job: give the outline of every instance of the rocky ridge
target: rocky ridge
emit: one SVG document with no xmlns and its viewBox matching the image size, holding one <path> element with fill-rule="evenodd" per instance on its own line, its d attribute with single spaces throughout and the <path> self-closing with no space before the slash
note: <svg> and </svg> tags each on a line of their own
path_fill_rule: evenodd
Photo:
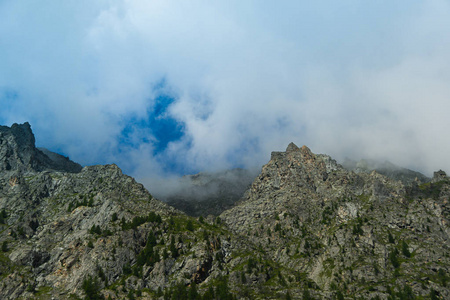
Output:
<svg viewBox="0 0 450 300">
<path fill-rule="evenodd" d="M 445 299 L 450 297 L 447 285 L 449 268 L 449 214 L 450 180 L 443 171 L 438 171 L 430 182 L 423 183 L 416 181 L 406 184 L 373 171 L 356 173 L 345 169 L 329 156 L 312 153 L 310 149 L 290 144 L 285 152 L 275 152 L 239 202 L 216 218 L 194 218 L 154 198 L 145 188 L 114 165 L 85 167 L 79 170 L 57 168 L 50 161 L 58 160 L 34 147 L 34 137 L 28 124 L 1 127 L 0 152 L 0 240 L 0 298 L 9 299 L 320 299 Z"/>
<path fill-rule="evenodd" d="M 356 295 L 365 299 L 393 299 L 403 293 L 420 297 L 439 295 L 444 299 L 450 297 L 445 281 L 449 270 L 449 214 L 450 180 L 443 171 L 437 172 L 431 182 L 420 185 L 416 182 L 409 186 L 375 172 L 349 172 L 327 155 L 315 155 L 304 145 L 301 149 L 291 143 L 285 152 L 274 152 L 269 163 L 264 166 L 261 173 L 238 205 L 222 214 L 221 218 L 232 231 L 245 235 L 254 243 L 260 244 L 270 258 L 300 277 L 312 280 L 317 286 L 315 291 L 320 291 L 320 297 L 330 298 Z M 300 294 L 303 287 L 297 287 L 296 294 Z"/>
</svg>

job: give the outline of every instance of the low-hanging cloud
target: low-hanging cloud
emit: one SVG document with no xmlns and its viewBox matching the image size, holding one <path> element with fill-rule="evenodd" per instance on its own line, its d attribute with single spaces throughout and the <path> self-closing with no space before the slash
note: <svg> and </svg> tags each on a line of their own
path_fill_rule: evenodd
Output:
<svg viewBox="0 0 450 300">
<path fill-rule="evenodd" d="M 67 1 L 63 2 L 3 1 L 0 5 L 0 118 L 1 124 L 30 121 L 39 145 L 62 152 L 82 164 L 115 163 L 140 180 L 178 174 L 260 165 L 269 159 L 271 150 L 283 150 L 290 141 L 310 146 L 313 151 L 329 154 L 339 159 L 363 157 L 385 159 L 428 173 L 440 168 L 450 170 L 450 143 L 445 136 L 450 120 L 447 115 L 450 110 L 450 4 L 445 0 L 362 3 L 355 1 L 284 1 L 280 2 L 240 1 L 191 1 L 184 3 L 173 1 Z M 164 127 L 158 134 L 155 123 Z M 165 133 L 171 138 L 160 142 Z"/>
</svg>

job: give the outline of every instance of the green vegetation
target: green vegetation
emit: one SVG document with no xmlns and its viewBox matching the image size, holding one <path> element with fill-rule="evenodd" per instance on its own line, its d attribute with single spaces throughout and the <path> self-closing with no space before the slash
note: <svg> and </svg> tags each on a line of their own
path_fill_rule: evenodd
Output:
<svg viewBox="0 0 450 300">
<path fill-rule="evenodd" d="M 445 271 L 443 270 L 445 269 L 440 268 L 438 271 L 438 278 L 439 282 L 443 285 L 442 286 L 446 287 L 447 286 L 446 284 L 448 279 Z"/>
<path fill-rule="evenodd" d="M 1 212 L 0 213 L 0 224 L 5 224 L 5 221 L 8 217 L 8 215 L 5 209 L 3 208 Z"/>
<path fill-rule="evenodd" d="M 177 258 L 179 255 L 178 250 L 175 245 L 175 238 L 173 234 L 171 237 L 171 242 L 169 248 L 169 249 L 171 253 L 173 258 Z"/>
<path fill-rule="evenodd" d="M 174 286 L 166 290 L 164 294 L 164 300 L 208 300 L 212 299 L 223 300 L 231 300 L 235 299 L 229 289 L 227 279 L 226 277 L 220 277 L 214 281 L 204 293 L 202 296 L 197 289 L 197 286 L 195 282 L 192 282 L 189 287 L 188 287 L 181 282 L 179 282 Z"/>
<path fill-rule="evenodd" d="M 102 230 L 99 225 L 93 225 L 88 233 L 95 234 L 103 236 L 111 236 L 113 233 L 108 229 Z"/>
<path fill-rule="evenodd" d="M 194 226 L 192 220 L 189 219 L 186 226 L 186 229 L 190 231 L 194 231 Z"/>
<path fill-rule="evenodd" d="M 88 300 L 99 300 L 104 299 L 103 295 L 100 293 L 101 287 L 100 283 L 97 277 L 93 277 L 89 276 L 83 280 L 82 288 L 86 295 L 85 299 Z"/>
<path fill-rule="evenodd" d="M 141 266 L 145 265 L 152 266 L 155 265 L 153 264 L 160 261 L 160 257 L 158 252 L 153 248 L 157 245 L 157 241 L 155 235 L 151 232 L 148 236 L 147 240 L 146 245 L 142 251 L 138 254 L 137 259 L 137 265 Z"/>
<path fill-rule="evenodd" d="M 394 244 L 395 244 L 395 241 L 391 233 L 389 231 L 388 233 L 388 239 L 389 243 Z"/>
<path fill-rule="evenodd" d="M 3 241 L 2 246 L 2 252 L 7 252 L 8 250 L 8 242 L 7 241 Z"/>
<path fill-rule="evenodd" d="M 405 257 L 410 258 L 411 256 L 411 254 L 408 247 L 407 243 L 404 241 L 402 241 L 402 252 Z"/>
<path fill-rule="evenodd" d="M 90 195 L 79 195 L 80 201 L 77 200 L 75 203 L 71 202 L 68 207 L 67 211 L 70 212 L 71 212 L 76 208 L 82 206 L 92 207 L 93 206 L 94 198 L 93 200 L 94 196 L 93 194 L 88 194 Z"/>
<path fill-rule="evenodd" d="M 328 206 L 323 210 L 322 215 L 322 223 L 327 225 L 331 224 L 332 217 L 334 209 L 334 205 L 333 207 Z"/>
<path fill-rule="evenodd" d="M 160 215 L 152 211 L 153 212 L 150 212 L 148 216 L 135 216 L 132 220 L 131 222 L 126 222 L 124 218 L 122 218 L 121 225 L 123 230 L 135 229 L 139 226 L 147 222 L 153 222 L 158 224 L 162 223 L 162 220 Z"/>
<path fill-rule="evenodd" d="M 416 297 L 413 292 L 411 287 L 408 285 L 404 285 L 403 288 L 401 288 L 399 287 L 396 292 L 393 289 L 389 288 L 388 289 L 388 293 L 389 295 L 387 299 L 390 300 L 407 300 L 412 299 L 410 300 L 416 299 Z"/>
<path fill-rule="evenodd" d="M 353 231 L 352 231 L 354 235 L 363 235 L 364 233 L 363 229 L 362 228 L 363 222 L 362 218 L 358 217 L 356 220 L 356 224 L 353 225 Z"/>
<path fill-rule="evenodd" d="M 397 269 L 400 265 L 400 263 L 398 257 L 398 251 L 395 247 L 395 249 L 389 253 L 389 258 L 393 266 L 393 267 Z"/>
<path fill-rule="evenodd" d="M 419 187 L 420 193 L 425 197 L 429 198 L 438 199 L 439 196 L 441 192 L 442 188 L 444 184 L 447 184 L 447 181 L 440 181 L 435 183 L 430 183 L 432 182 L 421 184 Z"/>
</svg>

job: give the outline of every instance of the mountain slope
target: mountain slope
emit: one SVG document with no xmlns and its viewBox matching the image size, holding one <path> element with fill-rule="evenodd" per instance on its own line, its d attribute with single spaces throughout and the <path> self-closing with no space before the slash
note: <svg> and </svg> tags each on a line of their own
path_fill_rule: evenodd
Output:
<svg viewBox="0 0 450 300">
<path fill-rule="evenodd" d="M 91 166 L 76 170 L 76 164 L 65 159 L 36 149 L 30 125 L 24 124 L 0 128 L 0 240 L 0 299 L 310 299 L 448 299 L 450 295 L 447 283 L 450 266 L 449 215 L 450 180 L 443 171 L 436 172 L 431 181 L 423 184 L 413 181 L 409 186 L 374 172 L 353 172 L 345 169 L 328 156 L 314 154 L 306 147 L 299 148 L 291 143 L 285 152 L 273 152 L 270 160 L 235 207 L 225 211 L 217 218 L 193 218 L 154 198 L 142 185 L 123 173 L 116 165 Z"/>
<path fill-rule="evenodd" d="M 0 173 L 0 241 L 2 248 L 0 255 L 0 299 L 80 299 L 98 299 L 105 297 L 112 299 L 136 298 L 155 299 L 172 296 L 189 291 L 198 295 L 195 299 L 208 299 L 247 295 L 251 292 L 241 284 L 242 268 L 250 254 L 254 257 L 263 255 L 261 251 L 240 236 L 235 236 L 217 220 L 194 219 L 153 198 L 149 192 L 132 178 L 123 174 L 116 165 L 84 167 L 80 172 L 73 173 L 56 171 L 51 164 L 46 164 L 36 158 L 40 153 L 34 146 L 34 136 L 24 142 L 12 133 L 9 139 L 15 147 L 15 151 L 5 151 L 4 160 L 12 166 Z M 278 264 L 270 262 L 265 268 L 260 261 L 252 264 L 255 268 L 251 278 L 265 282 Z M 253 293 L 262 299 L 283 291 L 283 286 L 272 286 Z M 30 126 L 18 125 L 28 130 Z"/>
<path fill-rule="evenodd" d="M 445 283 L 449 273 L 450 251 L 448 218 L 450 211 L 448 201 L 450 194 L 449 178 L 440 172 L 431 183 L 407 187 L 400 181 L 395 181 L 375 172 L 369 174 L 349 172 L 326 155 L 315 155 L 305 146 L 300 149 L 291 143 L 285 152 L 274 152 L 269 163 L 265 165 L 249 191 L 237 206 L 223 213 L 221 217 L 230 229 L 237 234 L 246 235 L 251 242 L 259 244 L 273 260 L 295 273 L 302 274 L 317 284 L 315 291 L 323 297 L 361 296 L 365 299 L 388 296 L 406 290 L 417 296 L 428 296 L 434 292 L 445 298 L 450 297 Z"/>
</svg>

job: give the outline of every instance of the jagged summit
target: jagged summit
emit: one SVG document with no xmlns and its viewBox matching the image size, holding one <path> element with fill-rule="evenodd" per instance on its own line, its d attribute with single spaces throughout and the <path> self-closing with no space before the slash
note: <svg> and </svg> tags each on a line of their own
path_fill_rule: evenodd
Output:
<svg viewBox="0 0 450 300">
<path fill-rule="evenodd" d="M 35 138 L 29 123 L 25 122 L 24 124 L 18 124 L 14 123 L 11 127 L 4 126 L 0 126 L 0 171 L 33 171 L 54 170 L 68 172 L 80 172 L 82 167 L 68 158 L 43 148 L 41 149 L 36 148 L 35 143 Z"/>
<path fill-rule="evenodd" d="M 286 149 L 286 153 L 291 152 L 295 152 L 300 150 L 298 146 L 297 146 L 292 142 L 291 142 Z"/>
</svg>

